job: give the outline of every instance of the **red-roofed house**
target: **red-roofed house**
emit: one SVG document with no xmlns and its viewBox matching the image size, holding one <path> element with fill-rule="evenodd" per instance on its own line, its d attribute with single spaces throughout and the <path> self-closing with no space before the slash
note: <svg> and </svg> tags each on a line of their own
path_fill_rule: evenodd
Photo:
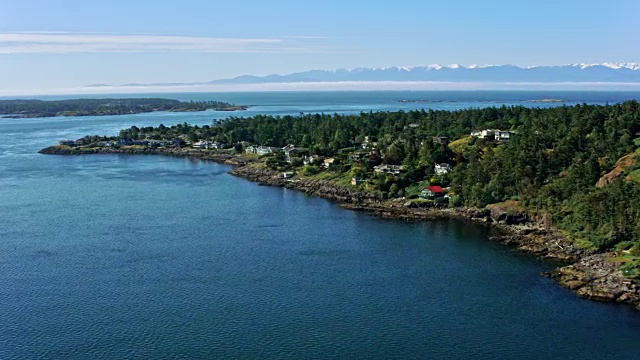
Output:
<svg viewBox="0 0 640 360">
<path fill-rule="evenodd" d="M 426 187 L 421 193 L 420 196 L 422 198 L 431 198 L 442 197 L 445 195 L 445 191 L 441 186 L 435 185 L 434 185 Z"/>
</svg>

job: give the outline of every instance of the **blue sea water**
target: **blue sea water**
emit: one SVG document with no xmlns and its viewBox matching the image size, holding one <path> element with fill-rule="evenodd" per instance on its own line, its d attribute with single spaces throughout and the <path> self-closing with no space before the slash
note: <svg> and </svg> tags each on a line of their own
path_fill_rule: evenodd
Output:
<svg viewBox="0 0 640 360">
<path fill-rule="evenodd" d="M 159 113 L 106 117 L 26 119 L 0 119 L 0 359 L 299 358 L 420 358 L 492 359 L 499 358 L 558 359 L 576 358 L 631 359 L 640 357 L 640 313 L 627 307 L 582 300 L 539 274 L 555 266 L 487 240 L 488 228 L 457 221 L 410 223 L 383 220 L 361 213 L 344 210 L 330 202 L 285 189 L 265 187 L 227 175 L 228 166 L 185 159 L 144 156 L 99 155 L 70 157 L 39 155 L 37 151 L 62 139 L 72 139 L 89 134 L 116 134 L 121 127 L 183 123 L 211 124 L 212 120 L 229 116 L 310 112 L 341 113 L 422 108 L 449 109 L 503 105 L 563 106 L 522 101 L 554 97 L 571 103 L 611 103 L 640 97 L 640 93 L 588 92 L 320 92 L 292 93 L 162 94 L 184 100 L 219 100 L 256 105 L 244 113 Z M 411 99 L 429 102 L 398 102 Z"/>
</svg>

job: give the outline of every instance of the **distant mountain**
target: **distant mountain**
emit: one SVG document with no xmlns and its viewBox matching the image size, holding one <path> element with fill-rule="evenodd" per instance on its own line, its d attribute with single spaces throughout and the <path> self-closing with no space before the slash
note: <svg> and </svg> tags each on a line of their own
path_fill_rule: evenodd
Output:
<svg viewBox="0 0 640 360">
<path fill-rule="evenodd" d="M 284 75 L 277 74 L 262 76 L 243 75 L 234 78 L 214 80 L 209 82 L 157 84 L 127 84 L 122 86 L 155 86 L 160 85 L 167 86 L 190 85 L 235 84 L 302 83 L 333 82 L 379 82 L 383 81 L 402 82 L 422 82 L 426 81 L 441 82 L 482 82 L 515 83 L 550 83 L 569 82 L 640 83 L 640 63 L 603 63 L 601 64 L 574 64 L 555 66 L 541 66 L 521 67 L 513 65 L 476 65 L 464 66 L 456 64 L 445 66 L 437 64 L 425 66 L 406 67 L 370 68 L 340 69 L 331 71 L 325 70 L 312 70 Z"/>
</svg>

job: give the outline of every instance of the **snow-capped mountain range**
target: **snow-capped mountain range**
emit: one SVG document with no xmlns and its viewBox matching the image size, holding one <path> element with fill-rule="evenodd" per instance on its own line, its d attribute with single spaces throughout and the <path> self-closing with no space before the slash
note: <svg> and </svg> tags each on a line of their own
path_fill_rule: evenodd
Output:
<svg viewBox="0 0 640 360">
<path fill-rule="evenodd" d="M 324 70 L 313 70 L 283 75 L 278 74 L 263 76 L 244 75 L 233 78 L 194 83 L 134 84 L 127 84 L 123 86 L 157 86 L 204 85 L 227 84 L 255 84 L 341 82 L 481 82 L 510 83 L 562 83 L 566 82 L 579 83 L 640 83 L 640 63 L 618 63 L 609 62 L 598 64 L 573 64 L 554 66 L 535 66 L 523 67 L 512 65 L 471 65 L 465 66 L 457 64 L 445 65 L 436 64 L 423 66 L 404 67 L 368 68 L 361 67 L 352 69 Z M 96 86 L 109 86 L 107 85 L 92 85 Z"/>
</svg>

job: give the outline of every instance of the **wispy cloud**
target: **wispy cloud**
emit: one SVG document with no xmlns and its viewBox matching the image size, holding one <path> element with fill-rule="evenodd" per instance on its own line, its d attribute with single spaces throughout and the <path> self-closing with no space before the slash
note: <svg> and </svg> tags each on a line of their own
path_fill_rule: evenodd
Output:
<svg viewBox="0 0 640 360">
<path fill-rule="evenodd" d="M 85 53 L 108 52 L 200 52 L 223 53 L 303 53 L 326 52 L 327 48 L 305 40 L 322 39 L 310 37 L 249 38 L 235 38 L 157 35 L 133 35 L 109 34 L 52 32 L 24 32 L 20 33 L 0 33 L 0 54 L 33 53 Z"/>
<path fill-rule="evenodd" d="M 362 91 L 383 90 L 387 91 L 426 90 L 480 90 L 565 91 L 587 90 L 596 91 L 640 91 L 640 83 L 576 83 L 572 82 L 552 83 L 462 82 L 389 82 L 329 82 L 307 83 L 282 83 L 248 84 L 200 85 L 168 86 L 170 85 L 85 87 L 20 90 L 0 89 L 0 96 L 4 97 L 40 95 L 69 95 L 92 94 L 175 93 L 184 92 L 236 92 L 285 91 Z"/>
</svg>

